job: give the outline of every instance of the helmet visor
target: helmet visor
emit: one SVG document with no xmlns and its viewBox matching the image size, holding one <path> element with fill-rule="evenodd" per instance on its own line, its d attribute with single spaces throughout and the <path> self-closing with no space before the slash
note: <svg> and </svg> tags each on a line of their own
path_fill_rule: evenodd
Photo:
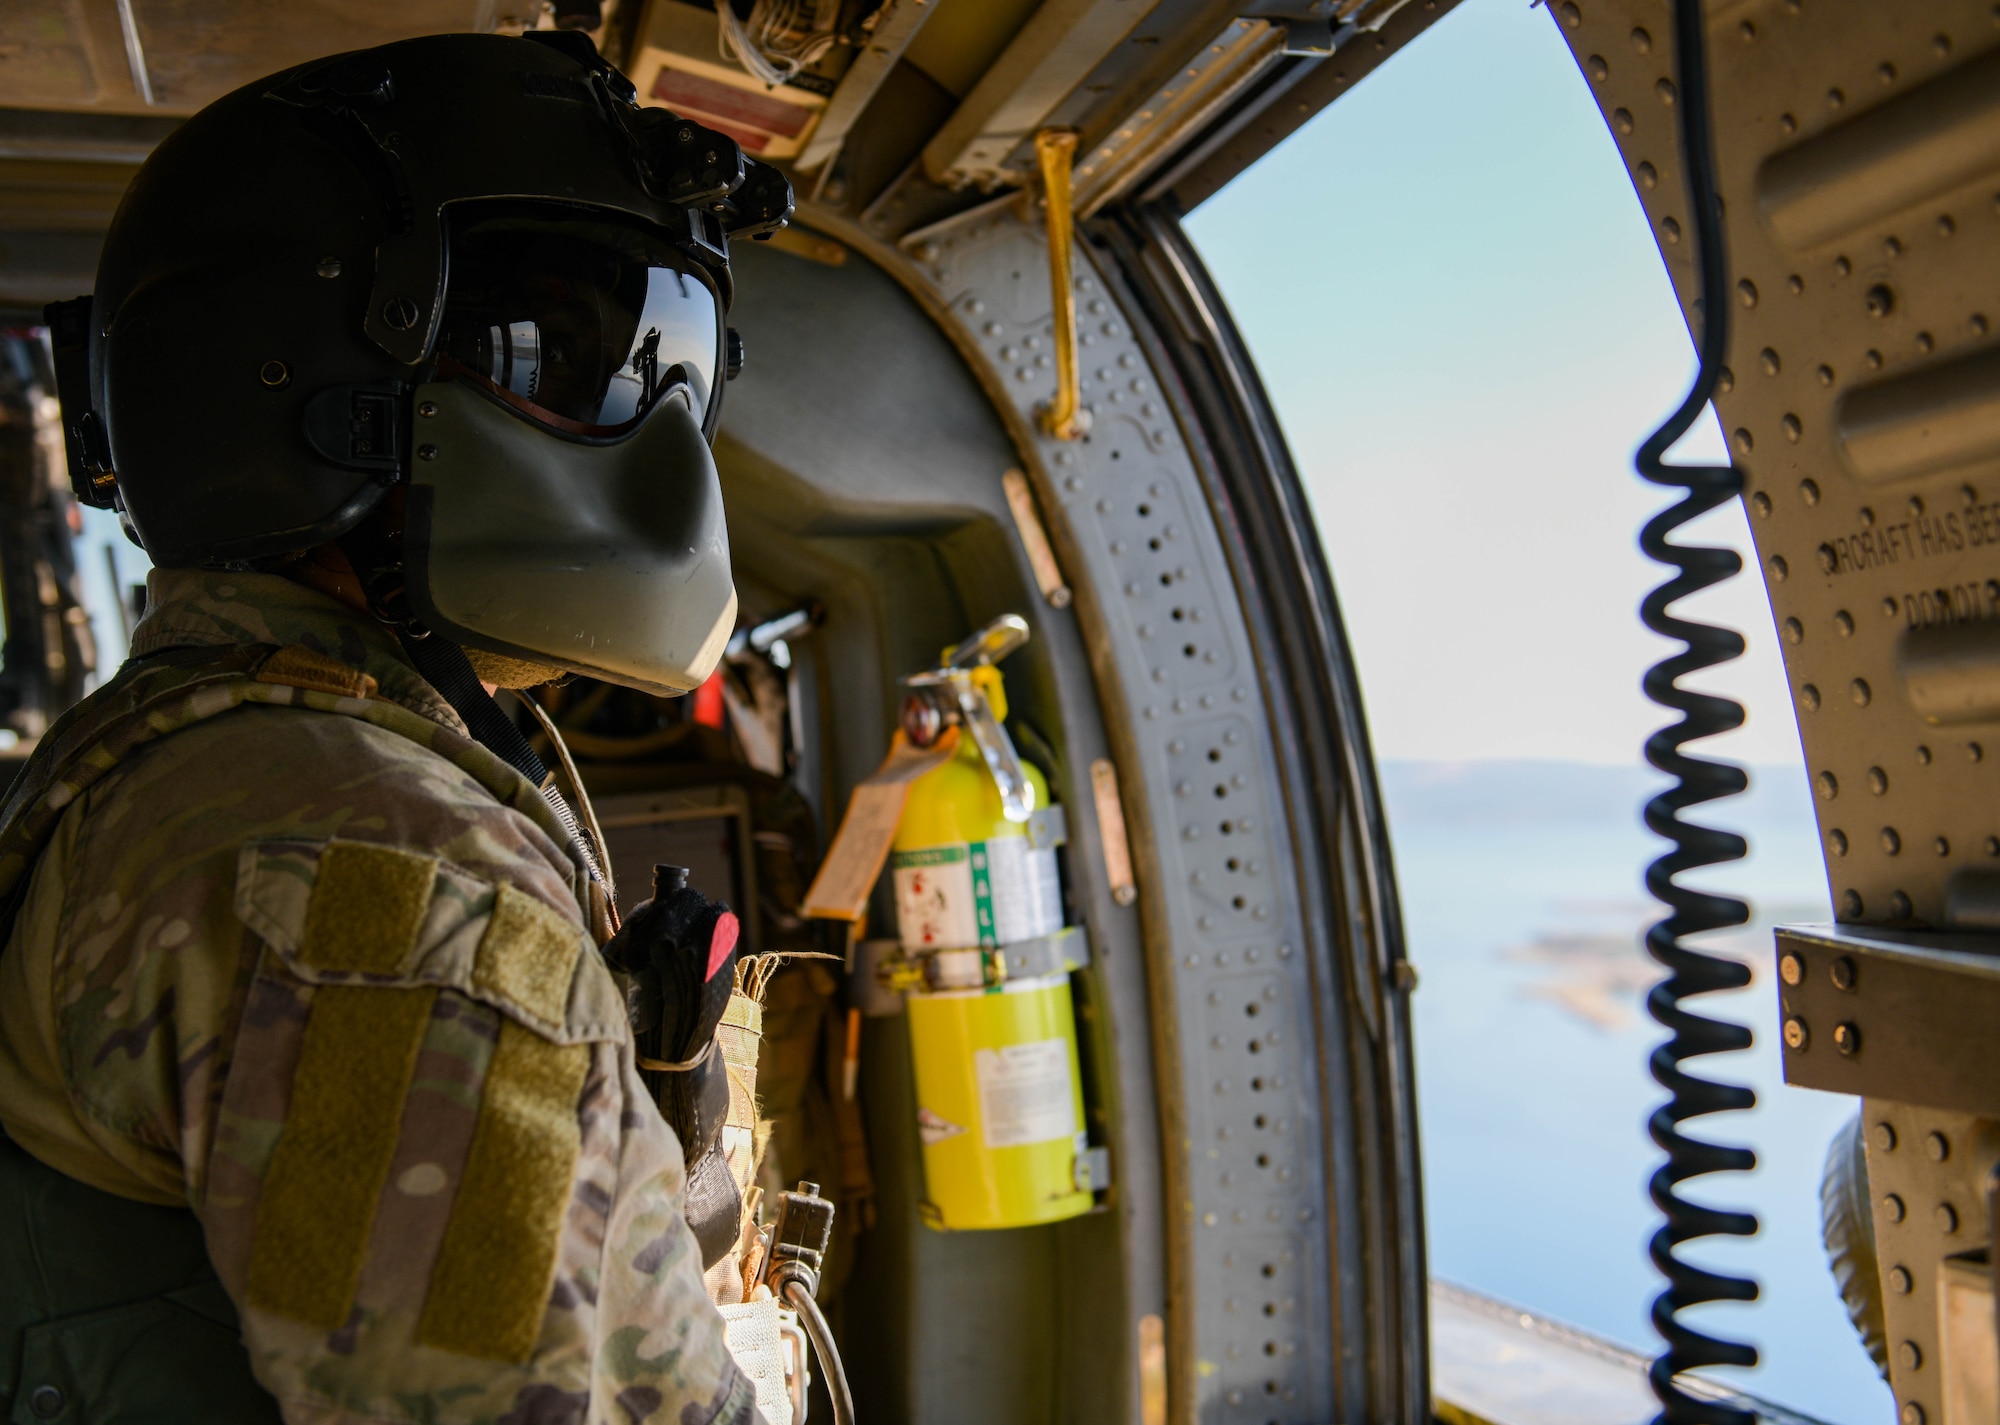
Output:
<svg viewBox="0 0 2000 1425">
<path fill-rule="evenodd" d="M 712 404 L 722 341 L 720 303 L 698 267 L 640 232 L 610 224 L 549 218 L 491 217 L 457 225 L 451 239 L 443 319 L 435 350 L 441 374 L 470 377 L 531 418 L 561 431 L 597 437 L 619 436 L 636 427 L 663 397 L 679 391 L 703 425 Z"/>
</svg>

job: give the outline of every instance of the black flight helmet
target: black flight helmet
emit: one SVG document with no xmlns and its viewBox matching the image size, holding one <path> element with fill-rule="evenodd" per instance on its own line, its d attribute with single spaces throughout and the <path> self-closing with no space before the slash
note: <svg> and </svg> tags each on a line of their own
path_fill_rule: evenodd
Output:
<svg viewBox="0 0 2000 1425">
<path fill-rule="evenodd" d="M 397 485 L 408 486 L 402 586 L 421 626 L 473 647 L 656 691 L 682 691 L 708 676 L 734 623 L 735 600 L 717 475 L 709 451 L 722 395 L 730 238 L 768 236 L 792 211 L 790 183 L 725 135 L 635 100 L 632 85 L 573 31 L 514 37 L 461 34 L 419 38 L 311 63 L 245 87 L 207 106 L 164 141 L 133 180 L 107 236 L 94 297 L 50 308 L 73 484 L 85 503 L 119 509 L 156 564 L 256 568 L 350 532 Z"/>
</svg>

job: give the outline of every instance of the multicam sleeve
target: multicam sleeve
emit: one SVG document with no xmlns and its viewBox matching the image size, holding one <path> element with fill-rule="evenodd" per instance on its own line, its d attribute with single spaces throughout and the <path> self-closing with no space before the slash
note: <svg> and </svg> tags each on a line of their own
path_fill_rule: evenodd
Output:
<svg viewBox="0 0 2000 1425">
<path fill-rule="evenodd" d="M 254 1369 L 294 1421 L 376 1420 L 447 1425 L 755 1425 L 752 1390 L 731 1359 L 681 1209 L 683 1170 L 678 1147 L 638 1080 L 618 993 L 557 885 L 485 883 L 447 862 L 398 847 L 341 841 L 261 843 L 245 850 L 237 910 L 265 944 L 232 1056 L 202 1213 L 216 1266 L 241 1306 Z"/>
</svg>

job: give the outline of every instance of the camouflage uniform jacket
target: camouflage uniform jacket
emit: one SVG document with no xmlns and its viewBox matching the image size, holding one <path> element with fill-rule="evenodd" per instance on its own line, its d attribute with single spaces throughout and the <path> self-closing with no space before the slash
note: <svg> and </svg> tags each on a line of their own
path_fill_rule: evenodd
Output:
<svg viewBox="0 0 2000 1425">
<path fill-rule="evenodd" d="M 0 884 L 18 910 L 0 966 L 0 1128 L 61 1173 L 131 1199 L 193 1208 L 219 1278 L 238 1307 L 252 1369 L 291 1422 L 745 1425 L 756 1418 L 749 1385 L 731 1360 L 682 1211 L 684 1160 L 637 1073 L 621 999 L 583 925 L 584 877 L 557 819 L 524 778 L 481 747 L 375 622 L 277 576 L 156 570 L 130 665 L 59 724 L 9 794 Z"/>
</svg>

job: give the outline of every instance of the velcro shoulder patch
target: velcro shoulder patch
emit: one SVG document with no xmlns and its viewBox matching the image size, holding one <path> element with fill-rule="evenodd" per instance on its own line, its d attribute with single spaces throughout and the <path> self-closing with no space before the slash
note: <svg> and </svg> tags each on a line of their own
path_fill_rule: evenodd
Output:
<svg viewBox="0 0 2000 1425">
<path fill-rule="evenodd" d="M 447 987 L 488 1005 L 537 1035 L 558 1044 L 629 1040 L 629 1022 L 622 998 L 582 926 L 515 886 L 485 880 L 447 861 L 399 848 L 342 839 L 323 841 L 275 839 L 247 844 L 240 855 L 235 902 L 237 912 L 301 980 L 318 985 L 402 984 Z"/>
</svg>

